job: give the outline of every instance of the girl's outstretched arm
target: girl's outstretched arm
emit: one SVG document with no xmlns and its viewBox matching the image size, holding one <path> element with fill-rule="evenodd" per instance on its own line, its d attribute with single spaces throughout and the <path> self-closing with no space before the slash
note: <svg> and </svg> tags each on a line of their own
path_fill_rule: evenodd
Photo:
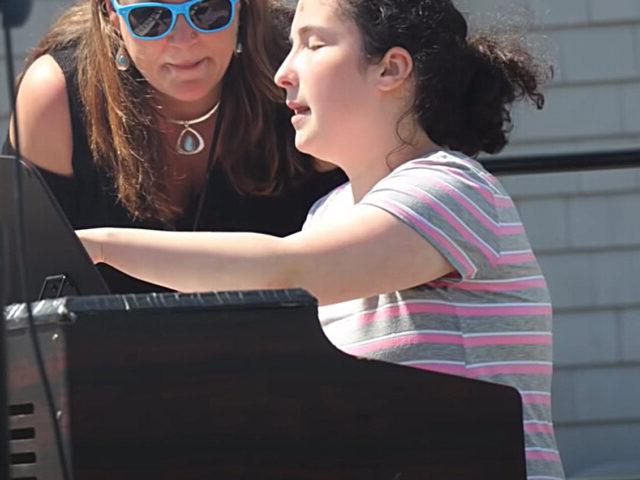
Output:
<svg viewBox="0 0 640 480">
<path fill-rule="evenodd" d="M 135 277 L 181 291 L 196 291 L 283 288 L 304 288 L 317 297 L 322 305 L 412 287 L 440 277 L 452 271 L 453 267 L 437 250 L 415 231 L 385 211 L 370 205 L 357 205 L 343 219 L 323 223 L 284 238 L 252 233 L 192 232 L 173 232 L 109 228 L 81 230 L 78 234 L 95 262 L 105 262 Z"/>
</svg>

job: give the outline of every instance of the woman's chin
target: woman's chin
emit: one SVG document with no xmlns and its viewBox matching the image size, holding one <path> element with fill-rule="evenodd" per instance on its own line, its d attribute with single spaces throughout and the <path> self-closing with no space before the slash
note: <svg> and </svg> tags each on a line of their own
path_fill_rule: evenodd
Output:
<svg viewBox="0 0 640 480">
<path fill-rule="evenodd" d="M 198 104 L 201 106 L 212 106 L 216 100 L 216 96 L 212 89 L 193 85 L 192 86 L 186 85 L 179 88 L 163 89 L 162 95 L 168 103 L 193 104 Z"/>
</svg>

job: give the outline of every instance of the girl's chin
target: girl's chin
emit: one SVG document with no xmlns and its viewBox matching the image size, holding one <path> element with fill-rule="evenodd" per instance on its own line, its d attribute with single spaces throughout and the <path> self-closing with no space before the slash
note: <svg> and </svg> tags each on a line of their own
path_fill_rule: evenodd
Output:
<svg viewBox="0 0 640 480">
<path fill-rule="evenodd" d="M 311 126 L 306 124 L 305 128 L 296 131 L 295 142 L 296 149 L 303 153 L 310 155 L 316 158 L 325 159 L 327 156 L 327 147 L 331 145 L 326 143 L 326 138 L 318 133 L 315 129 L 307 128 Z"/>
<path fill-rule="evenodd" d="M 296 149 L 303 153 L 311 155 L 317 157 L 314 153 L 313 147 L 307 139 L 305 139 L 299 132 L 296 133 L 295 144 Z"/>
</svg>

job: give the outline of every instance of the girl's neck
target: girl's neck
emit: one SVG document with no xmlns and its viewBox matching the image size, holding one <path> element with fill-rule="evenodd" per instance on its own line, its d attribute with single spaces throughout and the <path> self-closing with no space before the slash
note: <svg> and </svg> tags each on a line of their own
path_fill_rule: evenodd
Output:
<svg viewBox="0 0 640 480">
<path fill-rule="evenodd" d="M 357 162 L 353 162 L 353 168 L 348 168 L 346 172 L 349 178 L 354 199 L 354 203 L 358 202 L 381 180 L 388 175 L 399 166 L 411 160 L 422 157 L 440 149 L 426 134 L 421 134 L 411 143 L 400 144 L 391 149 L 380 150 L 390 152 L 385 155 L 367 159 L 363 158 Z"/>
</svg>

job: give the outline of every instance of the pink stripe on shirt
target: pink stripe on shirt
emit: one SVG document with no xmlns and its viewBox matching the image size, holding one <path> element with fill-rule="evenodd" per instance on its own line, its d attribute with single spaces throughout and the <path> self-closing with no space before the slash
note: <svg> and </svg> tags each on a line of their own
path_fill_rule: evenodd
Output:
<svg viewBox="0 0 640 480">
<path fill-rule="evenodd" d="M 520 252 L 503 252 L 500 258 L 497 262 L 498 265 L 514 265 L 518 264 L 529 263 L 535 261 L 536 259 L 532 251 L 528 251 Z"/>
<path fill-rule="evenodd" d="M 468 347 L 474 347 L 504 345 L 551 345 L 552 341 L 551 336 L 520 335 L 487 336 L 468 338 L 464 338 L 458 333 L 451 334 L 417 333 L 407 332 L 407 334 L 378 339 L 355 345 L 342 345 L 344 350 L 353 355 L 364 355 L 373 352 L 395 348 L 408 345 L 429 344 L 452 345 L 464 345 Z M 523 398 L 529 399 L 530 403 L 547 403 L 548 398 L 541 395 L 524 394 Z"/>
<path fill-rule="evenodd" d="M 534 394 L 520 393 L 524 404 L 534 404 L 551 405 L 551 400 L 550 395 L 538 394 Z"/>
<path fill-rule="evenodd" d="M 526 460 L 540 460 L 552 462 L 559 462 L 561 461 L 560 457 L 558 453 L 542 451 L 532 451 L 526 450 Z"/>
<path fill-rule="evenodd" d="M 405 190 L 415 198 L 420 200 L 432 209 L 440 214 L 442 218 L 455 228 L 458 233 L 471 244 L 476 246 L 483 253 L 490 263 L 494 264 L 498 258 L 498 254 L 493 249 L 489 248 L 485 242 L 477 235 L 470 230 L 470 228 L 455 215 L 445 207 L 436 199 L 426 194 L 420 189 L 413 187 L 407 187 Z M 490 229 L 493 233 L 500 234 L 496 231 L 496 226 L 492 225 Z"/>
<path fill-rule="evenodd" d="M 463 281 L 458 282 L 440 281 L 434 281 L 429 283 L 429 285 L 442 288 L 443 287 L 464 290 L 475 291 L 498 292 L 502 292 L 518 290 L 524 290 L 530 288 L 542 288 L 546 287 L 546 281 L 541 277 L 532 279 L 501 282 L 484 281 L 475 281 L 471 282 Z"/>
<path fill-rule="evenodd" d="M 470 200 L 445 181 L 439 178 L 435 177 L 439 184 L 439 186 L 434 185 L 454 199 L 470 213 L 486 228 L 496 235 L 516 235 L 524 233 L 524 227 L 520 223 L 513 225 L 502 225 L 498 224 L 477 205 Z"/>
<path fill-rule="evenodd" d="M 542 423 L 525 423 L 524 428 L 525 432 L 534 434 L 536 433 L 553 434 L 554 432 L 552 424 Z"/>
<path fill-rule="evenodd" d="M 446 168 L 450 174 L 463 180 L 480 194 L 486 201 L 493 203 L 496 207 L 505 208 L 510 208 L 514 206 L 512 199 L 506 195 L 494 191 L 491 187 L 496 188 L 500 185 L 499 181 L 494 177 L 490 175 L 483 175 L 481 180 L 485 180 L 490 186 L 485 185 L 471 177 L 471 175 L 464 171 L 449 167 Z"/>
<path fill-rule="evenodd" d="M 478 367 L 467 367 L 471 370 L 470 375 L 475 378 L 482 377 L 500 375 L 529 374 L 551 375 L 552 371 L 551 365 L 539 364 L 515 364 L 507 362 L 503 364 Z"/>
<path fill-rule="evenodd" d="M 438 344 L 463 345 L 463 340 L 460 334 L 437 334 L 413 333 L 415 334 L 400 335 L 387 338 L 383 338 L 365 343 L 360 345 L 344 346 L 342 348 L 349 353 L 355 355 L 363 355 L 372 352 L 389 349 L 405 345 L 426 344 Z"/>
<path fill-rule="evenodd" d="M 446 237 L 438 230 L 421 217 L 417 216 L 414 212 L 400 208 L 394 204 L 387 203 L 385 206 L 392 213 L 423 231 L 426 237 L 437 244 L 444 251 L 449 252 L 450 256 L 456 260 L 463 270 L 462 274 L 467 277 L 473 277 L 477 270 L 475 266 L 459 248 L 456 244 Z"/>
<path fill-rule="evenodd" d="M 508 304 L 504 305 L 497 304 L 479 305 L 463 305 L 433 302 L 425 300 L 411 303 L 389 305 L 372 312 L 368 312 L 357 314 L 353 317 L 360 323 L 366 324 L 375 321 L 384 321 L 405 314 L 442 314 L 458 316 L 533 316 L 550 315 L 552 310 L 550 304 L 534 304 L 512 305 Z"/>
<path fill-rule="evenodd" d="M 508 196 L 502 195 L 497 195 L 492 189 L 475 179 L 465 172 L 456 167 L 444 165 L 434 165 L 430 160 L 419 160 L 412 163 L 419 165 L 427 166 L 430 170 L 438 171 L 439 170 L 448 175 L 455 176 L 475 190 L 489 203 L 497 207 L 508 208 L 513 206 L 513 202 Z M 483 176 L 482 179 L 486 180 L 487 176 Z M 498 185 L 497 178 L 494 184 Z"/>
</svg>

